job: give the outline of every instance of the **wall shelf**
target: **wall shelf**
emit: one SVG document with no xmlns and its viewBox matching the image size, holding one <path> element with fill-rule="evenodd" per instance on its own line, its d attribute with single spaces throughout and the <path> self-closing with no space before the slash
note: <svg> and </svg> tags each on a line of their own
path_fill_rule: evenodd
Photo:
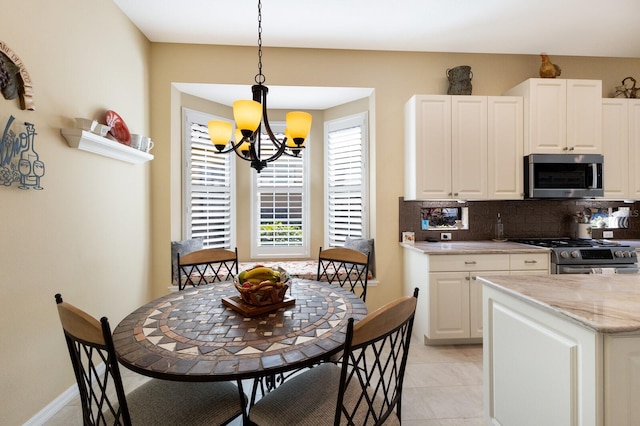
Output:
<svg viewBox="0 0 640 426">
<path fill-rule="evenodd" d="M 130 147 L 119 143 L 116 141 L 79 129 L 61 129 L 61 133 L 66 140 L 70 147 L 94 153 L 130 163 L 137 164 L 144 163 L 153 159 L 153 155 Z"/>
</svg>

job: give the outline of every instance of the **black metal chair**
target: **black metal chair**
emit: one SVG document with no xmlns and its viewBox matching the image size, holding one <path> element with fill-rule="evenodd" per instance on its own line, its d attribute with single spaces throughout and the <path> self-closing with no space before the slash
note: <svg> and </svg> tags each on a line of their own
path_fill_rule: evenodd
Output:
<svg viewBox="0 0 640 426">
<path fill-rule="evenodd" d="M 338 425 L 344 424 L 363 426 L 367 425 L 400 424 L 402 390 L 418 293 L 417 287 L 413 295 L 396 299 L 370 314 L 355 325 L 353 319 L 349 320 L 342 364 L 325 363 L 294 376 L 266 395 L 251 407 L 249 413 L 249 421 L 259 426 L 295 424 L 299 426 Z"/>
<path fill-rule="evenodd" d="M 317 281 L 326 281 L 339 284 L 341 287 L 350 289 L 353 293 L 358 295 L 362 300 L 366 300 L 367 285 L 369 268 L 369 255 L 353 249 L 341 247 L 330 248 L 323 250 L 320 246 L 318 261 L 318 266 Z"/>
<path fill-rule="evenodd" d="M 60 294 L 56 294 L 55 299 L 79 390 L 84 425 L 225 425 L 240 415 L 245 417 L 246 397 L 239 382 L 239 387 L 230 382 L 185 382 L 151 379 L 129 393 L 125 392 L 107 318 L 103 317 L 100 321 L 72 305 L 64 302 Z"/>
<path fill-rule="evenodd" d="M 196 286 L 217 281 L 226 281 L 231 279 L 238 274 L 238 261 L 237 248 L 234 250 L 215 248 L 210 248 L 194 251 L 186 254 L 182 256 L 177 252 L 178 279 L 179 290 L 183 290 L 188 285 Z M 198 277 L 197 282 L 192 279 Z M 182 276 L 186 277 L 183 282 Z"/>
</svg>

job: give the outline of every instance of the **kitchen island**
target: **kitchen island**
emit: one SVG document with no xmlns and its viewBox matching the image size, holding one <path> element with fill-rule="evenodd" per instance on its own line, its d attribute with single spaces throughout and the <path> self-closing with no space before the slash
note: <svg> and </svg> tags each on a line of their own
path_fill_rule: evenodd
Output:
<svg viewBox="0 0 640 426">
<path fill-rule="evenodd" d="M 486 276 L 477 278 L 483 285 L 484 337 L 484 376 L 485 424 L 526 426 L 553 425 L 608 426 L 638 425 L 640 417 L 640 301 L 640 275 L 606 275 Z"/>
</svg>

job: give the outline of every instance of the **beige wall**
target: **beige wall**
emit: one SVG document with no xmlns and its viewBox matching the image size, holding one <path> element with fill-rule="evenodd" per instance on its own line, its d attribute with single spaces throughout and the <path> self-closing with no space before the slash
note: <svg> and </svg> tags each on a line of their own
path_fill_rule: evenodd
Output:
<svg viewBox="0 0 640 426">
<path fill-rule="evenodd" d="M 473 95 L 499 95 L 511 87 L 528 78 L 537 76 L 540 61 L 538 55 L 490 55 L 287 49 L 266 48 L 263 57 L 263 71 L 267 78 L 267 85 L 362 87 L 374 88 L 374 93 L 369 100 L 371 131 L 372 198 L 371 233 L 376 239 L 377 278 L 381 282 L 368 293 L 368 305 L 372 309 L 402 294 L 401 277 L 397 276 L 403 254 L 398 246 L 398 197 L 403 194 L 403 104 L 415 93 L 446 93 L 448 83 L 445 75 L 446 69 L 463 64 L 471 65 L 473 72 Z M 152 49 L 152 81 L 153 105 L 160 111 L 152 113 L 152 132 L 157 143 L 158 156 L 153 166 L 153 210 L 156 215 L 154 223 L 154 289 L 157 295 L 165 292 L 168 276 L 167 265 L 170 257 L 169 242 L 179 236 L 181 219 L 175 208 L 180 199 L 178 138 L 171 126 L 179 122 L 180 96 L 171 96 L 169 88 L 172 82 L 186 82 L 232 84 L 252 84 L 256 69 L 256 48 L 245 47 L 163 44 L 153 44 Z M 603 79 L 603 96 L 609 96 L 622 79 L 640 64 L 639 60 L 600 58 L 552 57 L 562 67 L 564 78 Z M 312 174 L 322 177 L 322 149 L 313 153 Z M 316 216 L 323 203 L 317 195 L 323 190 L 322 183 L 316 182 L 317 193 L 312 200 L 312 210 Z M 238 224 L 248 223 L 248 208 L 239 208 Z M 241 253 L 248 253 L 248 237 L 239 237 L 238 246 Z M 243 185 L 249 170 L 244 163 L 246 172 L 239 168 L 238 182 Z M 314 118 L 314 132 L 321 130 L 323 124 Z M 238 206 L 249 204 L 239 195 Z M 247 193 L 248 187 L 239 188 L 239 194 Z M 326 111 L 325 118 L 332 117 L 334 112 Z M 313 142 L 323 140 L 314 135 Z M 165 118 L 169 113 L 174 117 L 170 120 Z M 239 229 L 239 236 L 248 234 Z M 316 246 L 312 241 L 312 256 Z"/>
<path fill-rule="evenodd" d="M 21 190 L 16 187 L 0 187 L 0 235 L 2 239 L 0 260 L 2 305 L 0 314 L 0 425 L 17 425 L 29 420 L 75 382 L 54 301 L 54 294 L 59 291 L 66 300 L 99 317 L 106 314 L 115 325 L 129 312 L 150 298 L 150 165 L 135 165 L 70 148 L 60 133 L 61 128 L 73 127 L 73 117 L 89 117 L 103 120 L 106 109 L 114 109 L 124 118 L 131 132 L 149 134 L 149 100 L 148 79 L 149 43 L 111 1 L 62 0 L 53 2 L 28 1 L 4 2 L 0 18 L 1 38 L 23 61 L 33 82 L 35 111 L 21 111 L 17 102 L 0 98 L 0 126 L 3 130 L 11 114 L 20 122 L 32 122 L 36 127 L 35 147 L 45 165 L 42 191 Z"/>
<path fill-rule="evenodd" d="M 62 0 L 54 2 L 28 0 L 6 4 L 0 18 L 1 38 L 25 63 L 33 81 L 36 111 L 20 111 L 15 101 L 0 100 L 0 126 L 13 114 L 18 122 L 30 121 L 37 127 L 36 148 L 46 166 L 42 192 L 3 187 L 0 208 L 2 244 L 0 260 L 3 308 L 0 312 L 0 401 L 0 424 L 23 424 L 74 383 L 53 299 L 56 292 L 96 316 L 107 315 L 115 326 L 123 316 L 154 296 L 166 293 L 170 277 L 170 241 L 180 235 L 180 107 L 183 97 L 171 86 L 172 82 L 251 84 L 256 71 L 256 48 L 148 43 L 111 1 Z M 472 65 L 474 95 L 498 94 L 527 78 L 537 76 L 538 56 L 479 55 L 288 49 L 264 49 L 264 71 L 270 85 L 350 86 L 375 88 L 370 104 L 373 174 L 372 207 L 379 285 L 371 290 L 367 300 L 371 309 L 402 293 L 401 277 L 397 275 L 403 255 L 398 246 L 398 198 L 403 192 L 403 105 L 413 93 L 446 93 L 445 69 L 462 64 Z M 75 116 L 101 118 L 107 108 L 121 113 L 133 133 L 151 134 L 156 144 L 152 163 L 133 165 L 69 148 L 58 129 L 71 126 Z M 602 78 L 605 97 L 626 77 L 640 68 L 640 60 L 552 57 L 563 69 L 563 78 Z M 315 120 L 314 141 L 323 140 L 316 134 L 324 119 Z M 248 171 L 237 180 L 247 182 Z M 238 223 L 247 223 L 247 217 L 239 216 Z"/>
</svg>

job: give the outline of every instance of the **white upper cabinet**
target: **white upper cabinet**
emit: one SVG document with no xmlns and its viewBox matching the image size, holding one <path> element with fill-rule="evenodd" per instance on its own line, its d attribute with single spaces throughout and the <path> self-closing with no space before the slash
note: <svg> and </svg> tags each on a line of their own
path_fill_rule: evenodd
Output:
<svg viewBox="0 0 640 426">
<path fill-rule="evenodd" d="M 452 183 L 449 198 L 469 200 L 474 199 L 488 199 L 487 185 L 488 173 L 487 166 L 487 97 L 481 96 L 452 96 L 452 105 L 451 164 Z"/>
<path fill-rule="evenodd" d="M 518 96 L 490 96 L 488 102 L 488 199 L 507 199 L 511 200 L 522 199 L 524 195 L 523 188 L 523 98 Z"/>
<path fill-rule="evenodd" d="M 640 199 L 640 99 L 608 98 L 602 100 L 602 130 L 603 154 L 605 159 L 604 172 L 605 198 L 618 200 L 623 199 Z"/>
<path fill-rule="evenodd" d="M 598 80 L 574 80 L 533 78 L 527 80 L 506 92 L 505 95 L 524 96 L 524 155 L 535 153 L 544 153 L 557 154 L 561 153 L 602 154 L 601 128 L 602 124 L 602 82 Z"/>
<path fill-rule="evenodd" d="M 478 200 L 495 199 L 522 199 L 522 97 L 457 96 L 441 95 L 414 95 L 405 106 L 405 200 L 438 199 Z"/>
<path fill-rule="evenodd" d="M 629 143 L 629 107 L 626 99 L 611 99 L 602 99 L 602 131 L 603 153 L 606 162 L 604 165 L 604 197 L 611 199 L 624 199 L 630 197 L 629 188 L 629 162 L 630 158 Z"/>
<path fill-rule="evenodd" d="M 482 96 L 414 95 L 405 106 L 405 200 L 428 199 L 487 199 L 487 98 Z"/>
<path fill-rule="evenodd" d="M 451 96 L 445 95 L 414 95 L 405 105 L 405 200 L 435 199 L 451 198 Z"/>
<path fill-rule="evenodd" d="M 630 179 L 629 198 L 637 200 L 640 200 L 640 99 L 628 99 L 628 111 L 629 153 L 629 175 Z M 607 167 L 607 157 L 605 157 L 605 174 Z M 603 182 L 606 184 L 606 180 Z"/>
</svg>

